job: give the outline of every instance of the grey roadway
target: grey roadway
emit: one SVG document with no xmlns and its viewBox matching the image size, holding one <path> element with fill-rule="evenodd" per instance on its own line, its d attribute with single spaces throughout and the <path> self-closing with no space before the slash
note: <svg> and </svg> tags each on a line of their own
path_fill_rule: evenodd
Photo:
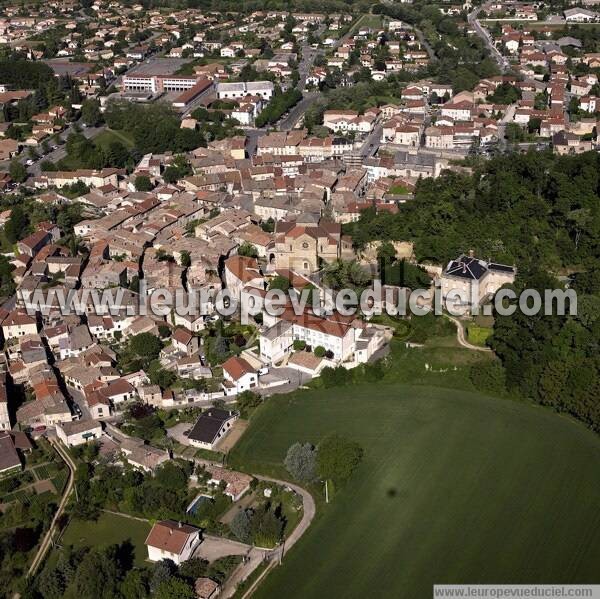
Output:
<svg viewBox="0 0 600 599">
<path fill-rule="evenodd" d="M 472 12 L 468 14 L 468 21 L 473 27 L 478 36 L 483 40 L 491 55 L 497 63 L 501 71 L 504 72 L 509 69 L 509 62 L 499 51 L 494 44 L 488 31 L 479 23 L 478 16 L 481 10 L 487 10 L 491 4 L 491 0 L 489 0 L 482 5 L 474 9 Z"/>
<path fill-rule="evenodd" d="M 48 160 L 48 161 L 57 162 L 66 156 L 66 150 L 64 144 L 51 151 L 35 161 L 33 165 L 27 167 L 28 173 L 35 177 L 40 176 L 41 172 L 41 162 Z M 80 132 L 87 138 L 93 137 L 105 129 L 105 125 L 100 127 L 82 127 Z M 74 132 L 74 123 L 66 128 L 59 136 L 65 142 L 70 134 Z M 24 152 L 19 158 L 24 165 L 29 158 Z M 81 127 L 80 121 L 78 122 Z"/>
<path fill-rule="evenodd" d="M 309 527 L 316 513 L 316 508 L 314 500 L 311 494 L 300 486 L 288 482 L 253 474 L 259 480 L 289 487 L 303 499 L 303 514 L 301 520 L 284 543 L 271 550 L 266 550 L 254 547 L 247 554 L 246 561 L 239 565 L 224 585 L 220 596 L 224 599 L 232 597 L 238 584 L 245 580 L 265 559 L 282 561 L 287 551 L 296 544 Z"/>
</svg>

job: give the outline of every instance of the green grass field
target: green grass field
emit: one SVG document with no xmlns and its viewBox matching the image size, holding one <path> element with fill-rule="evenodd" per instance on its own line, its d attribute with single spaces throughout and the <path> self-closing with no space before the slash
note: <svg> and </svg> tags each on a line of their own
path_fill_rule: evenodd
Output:
<svg viewBox="0 0 600 599">
<path fill-rule="evenodd" d="M 366 456 L 348 485 L 337 493 L 332 503 L 322 506 L 306 535 L 259 588 L 256 598 L 327 598 L 398 597 L 416 599 L 431 597 L 433 583 L 597 583 L 600 551 L 600 479 L 597 475 L 600 452 L 600 439 L 573 421 L 527 403 L 490 398 L 469 392 L 398 383 L 302 392 L 273 398 L 257 411 L 248 430 L 230 455 L 230 465 L 282 475 L 281 462 L 289 445 L 298 440 L 316 443 L 333 430 L 362 444 Z"/>
<path fill-rule="evenodd" d="M 118 141 L 125 145 L 128 149 L 132 148 L 134 144 L 133 137 L 129 134 L 125 132 L 107 129 L 103 131 L 94 137 L 93 140 L 96 146 L 100 147 L 107 148 L 110 143 L 114 141 Z"/>
<path fill-rule="evenodd" d="M 75 548 L 97 546 L 103 547 L 113 544 L 119 544 L 129 539 L 135 548 L 135 565 L 143 565 L 147 556 L 147 552 L 144 542 L 150 530 L 150 524 L 129 518 L 107 513 L 102 513 L 96 522 L 85 522 L 73 519 L 69 524 L 62 537 L 60 543 L 63 546 L 73 545 Z"/>
</svg>

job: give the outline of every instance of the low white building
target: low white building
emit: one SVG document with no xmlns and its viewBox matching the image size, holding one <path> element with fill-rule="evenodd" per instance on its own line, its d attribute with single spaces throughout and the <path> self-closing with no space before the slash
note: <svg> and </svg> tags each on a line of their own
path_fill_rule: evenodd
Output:
<svg viewBox="0 0 600 599">
<path fill-rule="evenodd" d="M 261 360 L 269 364 L 275 364 L 281 361 L 289 352 L 293 344 L 293 324 L 284 320 L 278 322 L 261 333 L 259 340 Z"/>
<path fill-rule="evenodd" d="M 247 390 L 250 390 L 258 386 L 258 373 L 245 359 L 234 356 L 230 358 L 222 365 L 224 380 L 223 387 L 226 395 L 235 395 Z"/>
<path fill-rule="evenodd" d="M 259 96 L 264 100 L 269 101 L 272 97 L 274 93 L 274 84 L 270 81 L 257 81 L 253 82 L 242 82 L 218 83 L 216 87 L 217 99 L 240 99 L 249 96 Z"/>
<path fill-rule="evenodd" d="M 230 411 L 218 408 L 211 408 L 201 414 L 188 435 L 188 440 L 191 445 L 205 449 L 213 450 L 221 439 L 228 433 L 232 426 L 239 416 L 237 412 Z"/>
<path fill-rule="evenodd" d="M 163 520 L 155 523 L 148 536 L 145 542 L 148 550 L 148 559 L 155 562 L 167 559 L 171 560 L 178 565 L 187 560 L 191 557 L 194 551 L 201 541 L 200 536 L 200 529 L 186 524 L 169 520 Z"/>
<path fill-rule="evenodd" d="M 58 437 L 63 443 L 69 447 L 81 445 L 93 440 L 99 439 L 102 434 L 102 428 L 100 423 L 94 420 L 75 420 L 77 421 L 65 422 L 56 424 L 56 432 Z"/>
</svg>

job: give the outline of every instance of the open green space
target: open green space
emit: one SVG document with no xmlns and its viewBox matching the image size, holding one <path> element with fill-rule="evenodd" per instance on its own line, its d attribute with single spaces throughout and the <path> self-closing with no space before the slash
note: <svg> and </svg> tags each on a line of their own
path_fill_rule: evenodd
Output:
<svg viewBox="0 0 600 599">
<path fill-rule="evenodd" d="M 151 528 L 149 523 L 109 513 L 102 513 L 96 522 L 71 520 L 61 538 L 60 545 L 65 546 L 71 545 L 76 548 L 89 547 L 104 547 L 114 544 L 120 544 L 128 539 L 134 547 L 135 565 L 142 566 L 147 556 L 147 552 L 144 542 Z"/>
<path fill-rule="evenodd" d="M 97 147 L 101 147 L 107 149 L 111 142 L 117 141 L 125 145 L 130 150 L 134 145 L 133 136 L 127 132 L 108 129 L 107 128 L 93 138 L 93 142 Z"/>
<path fill-rule="evenodd" d="M 479 393 L 397 382 L 305 391 L 272 398 L 256 411 L 245 434 L 230 455 L 230 465 L 285 476 L 281 463 L 289 446 L 296 441 L 317 442 L 332 431 L 361 443 L 366 455 L 346 487 L 337 491 L 330 505 L 321 505 L 316 518 L 303 538 L 260 586 L 254 597 L 318 598 L 401 597 L 408 599 L 431 597 L 433 583 L 598 583 L 597 563 L 600 552 L 600 480 L 596 474 L 600 457 L 600 439 L 574 421 L 528 403 L 487 397 Z"/>
<path fill-rule="evenodd" d="M 488 327 L 482 327 L 471 323 L 467 325 L 467 337 L 469 342 L 473 344 L 481 346 L 485 346 L 487 339 L 493 334 L 493 329 Z"/>
</svg>

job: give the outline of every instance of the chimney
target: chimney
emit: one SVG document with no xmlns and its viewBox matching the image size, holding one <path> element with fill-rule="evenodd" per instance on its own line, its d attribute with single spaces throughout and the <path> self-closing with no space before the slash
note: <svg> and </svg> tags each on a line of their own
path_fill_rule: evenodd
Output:
<svg viewBox="0 0 600 599">
<path fill-rule="evenodd" d="M 473 249 L 470 249 L 468 253 L 470 258 L 474 258 L 475 253 Z"/>
<path fill-rule="evenodd" d="M 182 526 L 182 522 L 180 521 L 178 521 L 178 528 L 181 528 Z"/>
</svg>

